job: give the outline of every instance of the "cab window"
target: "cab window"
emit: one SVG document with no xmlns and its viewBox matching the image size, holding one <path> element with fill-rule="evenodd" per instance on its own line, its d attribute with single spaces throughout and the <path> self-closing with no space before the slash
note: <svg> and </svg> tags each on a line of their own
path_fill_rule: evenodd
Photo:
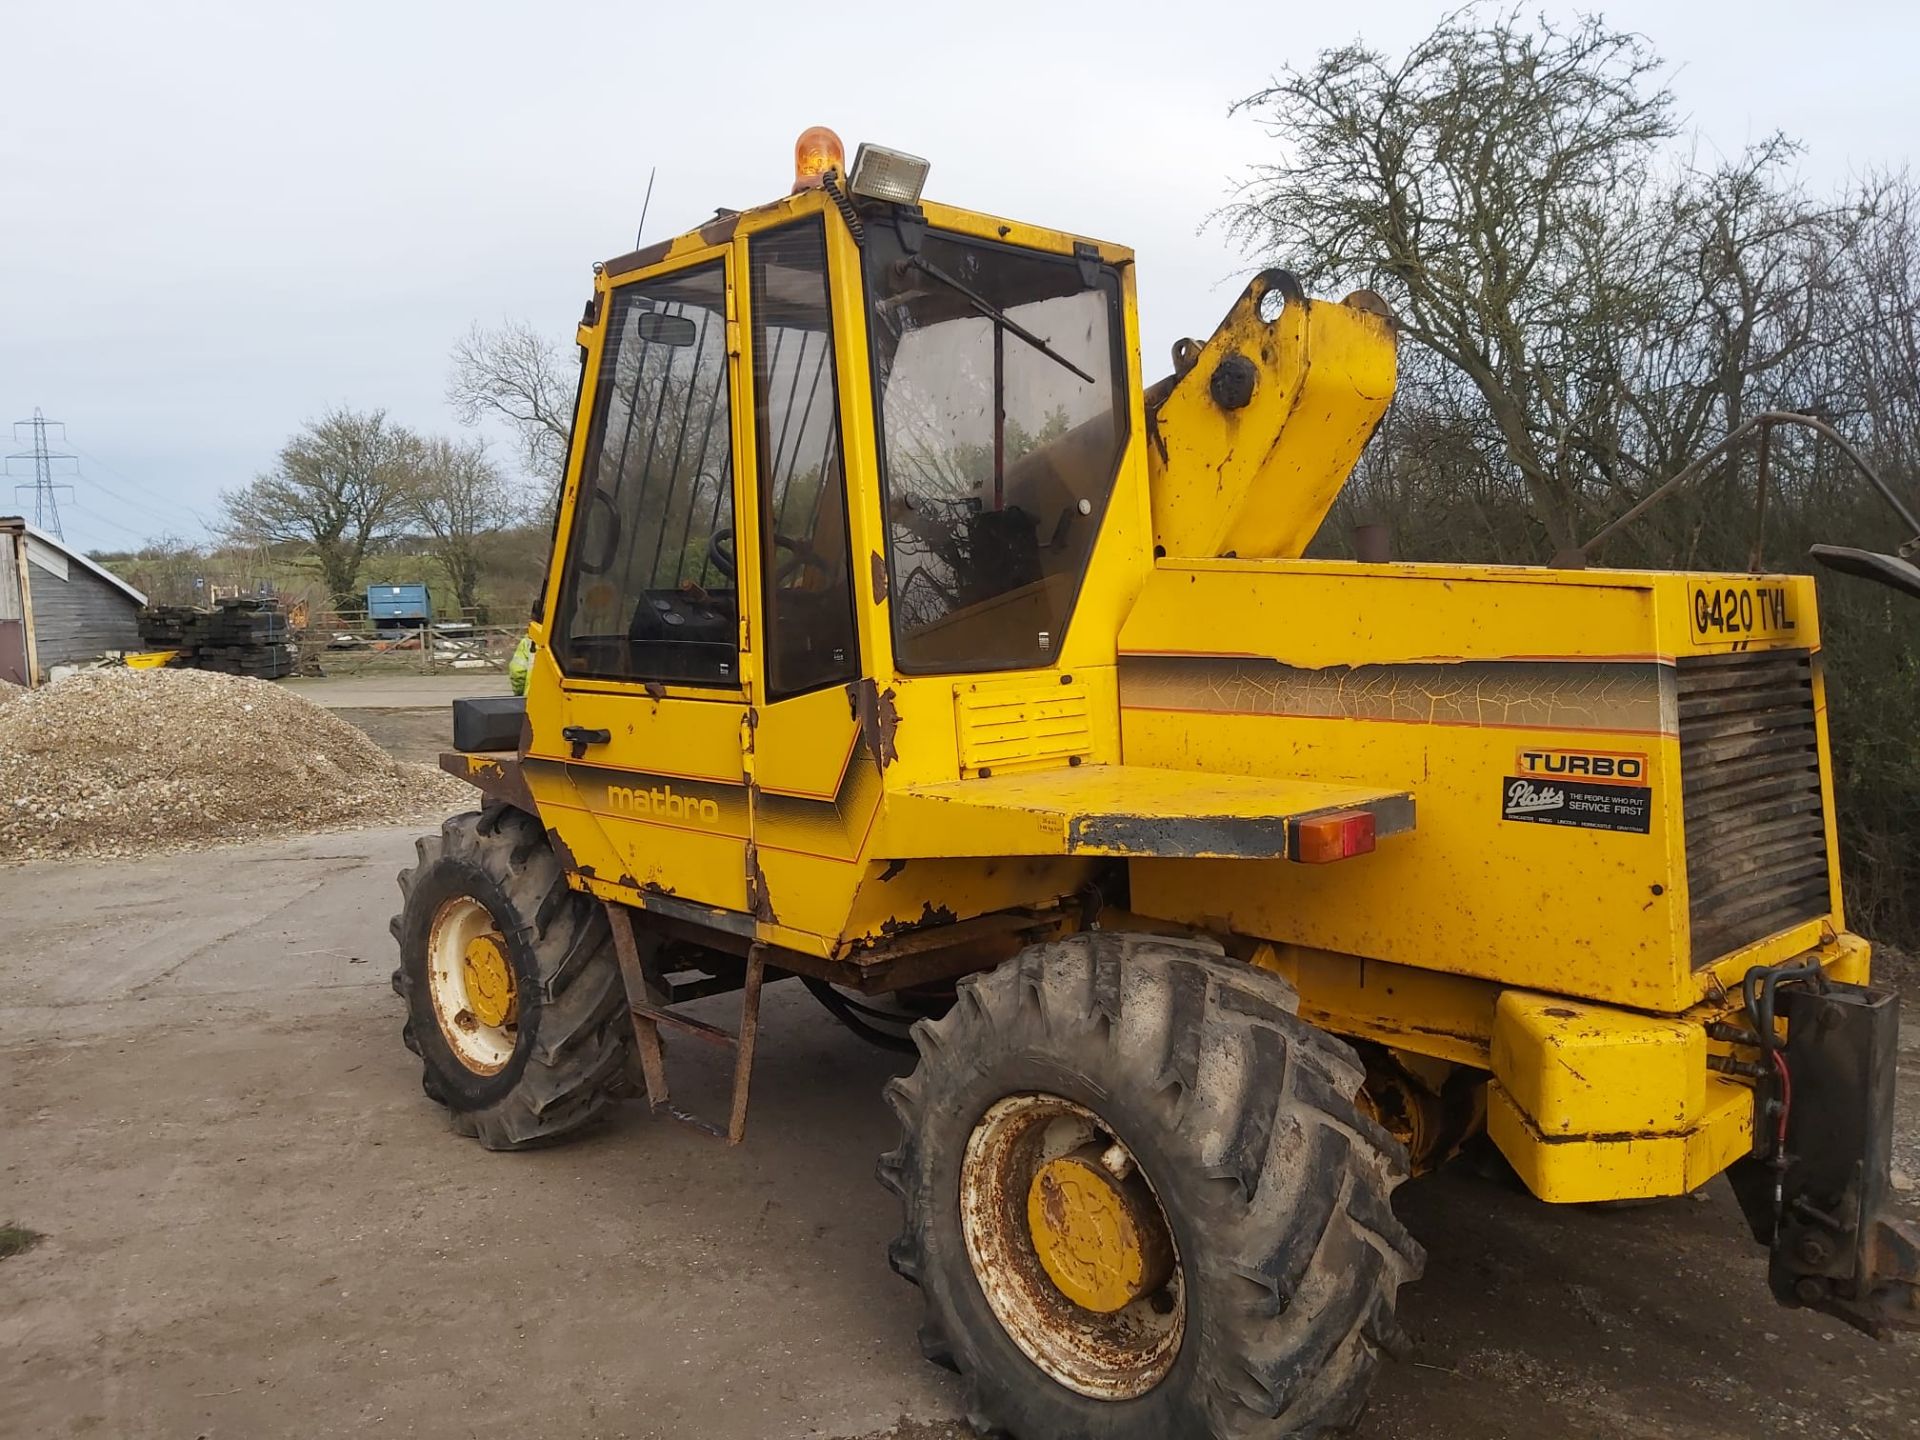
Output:
<svg viewBox="0 0 1920 1440">
<path fill-rule="evenodd" d="M 738 610 L 733 558 L 734 524 L 724 262 L 715 262 L 613 290 L 590 430 L 582 465 L 556 642 L 556 658 L 570 676 L 735 687 L 738 683 Z"/>
<path fill-rule="evenodd" d="M 896 664 L 907 673 L 944 673 L 1051 665 L 1057 657 L 1104 514 L 1127 438 L 1120 282 L 1114 267 L 934 230 L 909 249 L 894 226 L 875 226 L 865 248 L 870 336 L 886 515 Z"/>
<path fill-rule="evenodd" d="M 760 543 L 769 695 L 776 698 L 848 681 L 860 672 L 854 624 L 851 562 L 823 225 L 817 218 L 757 235 L 750 241 L 755 420 L 759 477 Z"/>
</svg>

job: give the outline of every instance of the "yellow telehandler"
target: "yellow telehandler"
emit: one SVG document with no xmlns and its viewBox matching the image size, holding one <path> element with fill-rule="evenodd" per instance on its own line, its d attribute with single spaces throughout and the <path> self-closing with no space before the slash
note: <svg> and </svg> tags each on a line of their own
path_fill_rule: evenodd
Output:
<svg viewBox="0 0 1920 1440">
<path fill-rule="evenodd" d="M 641 1082 L 654 1109 L 679 1118 L 662 1035 L 722 1045 L 734 1058 L 732 1109 L 707 1128 L 742 1138 L 763 985 L 796 977 L 856 1032 L 917 1050 L 917 1068 L 888 1088 L 902 1136 L 878 1171 L 904 1213 L 891 1264 L 925 1294 L 924 1354 L 964 1375 L 975 1426 L 1024 1438 L 1319 1435 L 1354 1419 L 1423 1251 L 1393 1214 L 1394 1188 L 1484 1135 L 1544 1202 L 1675 1197 L 1729 1174 L 1781 1299 L 1879 1332 L 1920 1322 L 1920 1237 L 1888 1209 L 1897 999 L 1869 986 L 1869 948 L 1842 921 L 1815 590 L 1808 578 L 1301 560 L 1395 388 L 1395 322 L 1375 295 L 1315 301 L 1284 271 L 1257 275 L 1207 342 L 1182 341 L 1168 379 L 1144 382 L 1129 250 L 922 200 L 925 161 L 809 131 L 791 195 L 597 266 L 582 324 L 580 396 L 524 700 L 462 702 L 445 767 L 478 787 L 482 803 L 421 843 L 395 922 L 408 1043 L 456 1130 L 503 1150 L 569 1135 Z M 686 1000 L 737 992 L 737 1031 L 685 1014 Z"/>
</svg>

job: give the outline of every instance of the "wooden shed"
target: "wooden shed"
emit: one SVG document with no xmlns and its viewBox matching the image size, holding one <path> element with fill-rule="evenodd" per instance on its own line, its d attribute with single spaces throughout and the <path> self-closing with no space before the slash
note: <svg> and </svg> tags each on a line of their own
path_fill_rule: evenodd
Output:
<svg viewBox="0 0 1920 1440">
<path fill-rule="evenodd" d="M 147 597 L 111 572 L 19 517 L 0 517 L 0 680 L 31 686 L 45 679 L 54 665 L 89 661 L 107 653 L 143 649 L 136 618 Z"/>
</svg>

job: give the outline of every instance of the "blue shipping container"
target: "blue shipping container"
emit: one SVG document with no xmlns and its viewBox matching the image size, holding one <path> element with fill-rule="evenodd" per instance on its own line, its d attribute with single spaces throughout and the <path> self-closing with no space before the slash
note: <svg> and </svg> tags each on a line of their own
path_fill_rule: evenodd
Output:
<svg viewBox="0 0 1920 1440">
<path fill-rule="evenodd" d="M 432 617 L 428 587 L 424 584 L 370 585 L 367 591 L 367 606 L 369 617 L 377 624 L 423 624 Z"/>
</svg>

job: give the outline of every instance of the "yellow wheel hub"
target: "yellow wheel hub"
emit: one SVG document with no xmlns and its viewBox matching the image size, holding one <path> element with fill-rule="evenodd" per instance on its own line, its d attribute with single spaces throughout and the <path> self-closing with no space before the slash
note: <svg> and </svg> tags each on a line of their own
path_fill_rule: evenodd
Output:
<svg viewBox="0 0 1920 1440">
<path fill-rule="evenodd" d="M 1097 1153 L 1083 1151 L 1050 1160 L 1036 1171 L 1027 1196 L 1027 1219 L 1034 1250 L 1048 1277 L 1073 1304 L 1100 1314 L 1112 1314 L 1164 1286 L 1174 1266 L 1172 1247 L 1156 1205 L 1137 1178 L 1131 1182 L 1116 1177 Z"/>
<path fill-rule="evenodd" d="M 498 1027 L 513 1022 L 518 1010 L 513 968 L 502 937 L 495 932 L 475 936 L 468 941 L 461 956 L 468 1006 L 475 1020 L 486 1026 Z"/>
</svg>

